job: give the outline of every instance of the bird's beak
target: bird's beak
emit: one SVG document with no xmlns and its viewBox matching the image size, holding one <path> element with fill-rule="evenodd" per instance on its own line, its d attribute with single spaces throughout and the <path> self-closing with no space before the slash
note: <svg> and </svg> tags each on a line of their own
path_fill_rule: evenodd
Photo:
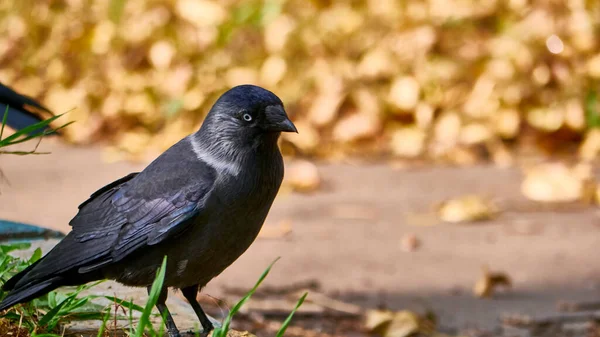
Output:
<svg viewBox="0 0 600 337">
<path fill-rule="evenodd" d="M 274 132 L 294 132 L 298 133 L 297 129 L 288 117 L 285 111 L 282 106 L 276 105 L 266 107 L 266 115 L 267 123 L 266 130 Z"/>
</svg>

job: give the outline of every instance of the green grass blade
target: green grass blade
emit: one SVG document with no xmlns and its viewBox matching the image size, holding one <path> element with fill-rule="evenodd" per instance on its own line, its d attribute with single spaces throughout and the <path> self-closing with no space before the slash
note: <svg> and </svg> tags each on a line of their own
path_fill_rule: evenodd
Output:
<svg viewBox="0 0 600 337">
<path fill-rule="evenodd" d="M 10 143 L 2 145 L 4 141 L 0 141 L 0 147 L 4 146 L 13 145 L 29 141 L 30 140 L 35 139 L 49 135 L 75 122 L 72 122 L 74 121 L 66 123 L 65 124 L 56 128 L 47 130 L 33 135 L 27 136 L 24 138 L 13 140 Z"/>
<path fill-rule="evenodd" d="M 40 247 L 36 248 L 34 252 L 27 262 L 28 264 L 32 264 L 36 262 L 42 257 L 42 252 Z"/>
<path fill-rule="evenodd" d="M 129 308 L 129 336 L 133 336 L 134 333 L 133 328 L 133 309 L 133 300 L 132 298 L 130 302 L 129 302 L 131 306 Z"/>
<path fill-rule="evenodd" d="M 42 317 L 38 323 L 39 325 L 44 327 L 48 326 L 51 321 L 58 315 L 60 310 L 65 306 L 72 300 L 72 297 L 68 297 L 62 301 L 56 306 L 49 311 Z"/>
<path fill-rule="evenodd" d="M 142 307 L 133 303 L 132 301 L 128 301 L 111 296 L 92 296 L 92 298 L 105 298 L 116 304 L 126 307 L 130 310 L 134 310 L 137 311 L 142 312 L 144 311 L 144 307 Z"/>
<path fill-rule="evenodd" d="M 98 337 L 103 337 L 106 326 L 107 323 L 110 318 L 110 312 L 111 314 L 110 308 L 109 308 L 103 318 L 102 323 L 98 331 L 97 336 Z"/>
<path fill-rule="evenodd" d="M 600 111 L 598 111 L 598 96 L 596 90 L 590 89 L 585 98 L 585 109 L 586 123 L 588 128 L 595 128 L 600 127 Z"/>
<path fill-rule="evenodd" d="M 7 119 L 8 115 L 9 106 L 7 105 L 5 109 L 5 111 L 3 115 L 2 123 L 0 131 L 0 140 L 2 140 L 2 138 L 3 134 Z"/>
<path fill-rule="evenodd" d="M 28 134 L 34 131 L 47 127 L 50 123 L 64 115 L 65 114 L 60 114 L 34 124 L 28 126 L 15 132 L 14 134 L 3 139 L 1 141 L 2 144 L 8 143 L 9 145 L 13 141 L 20 137 L 23 137 Z M 35 138 L 38 136 L 28 136 L 28 138 Z M 46 133 L 40 130 L 40 134 Z"/>
<path fill-rule="evenodd" d="M 52 308 L 56 307 L 57 305 L 56 294 L 57 293 L 53 291 L 48 293 L 48 306 Z"/>
<path fill-rule="evenodd" d="M 303 303 L 308 294 L 306 291 L 301 298 L 300 298 L 295 307 L 283 323 L 276 335 L 276 337 L 283 337 L 285 332 L 291 321 L 294 315 L 299 308 Z"/>
<path fill-rule="evenodd" d="M 23 250 L 27 249 L 31 247 L 31 244 L 26 242 L 21 242 L 23 243 L 16 243 L 8 245 L 0 245 L 0 253 L 5 254 L 15 250 Z"/>
<path fill-rule="evenodd" d="M 226 337 L 228 331 L 233 317 L 250 298 L 256 291 L 257 289 L 264 280 L 270 271 L 273 266 L 279 259 L 279 257 L 272 262 L 262 274 L 256 284 L 230 311 L 228 315 L 225 319 L 221 328 L 216 328 L 212 336 L 217 337 Z"/>
<path fill-rule="evenodd" d="M 150 320 L 151 313 L 157 302 L 163 287 L 166 270 L 167 257 L 165 256 L 163 260 L 162 264 L 157 273 L 157 275 L 153 283 L 150 291 L 148 300 L 143 311 L 135 333 L 135 337 L 142 337 L 144 334 L 145 328 L 148 327 L 153 330 Z"/>
</svg>

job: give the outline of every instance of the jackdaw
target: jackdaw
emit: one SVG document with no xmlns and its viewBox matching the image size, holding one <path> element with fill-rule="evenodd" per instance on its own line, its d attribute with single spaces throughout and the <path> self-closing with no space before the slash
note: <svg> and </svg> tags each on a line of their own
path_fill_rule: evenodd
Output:
<svg viewBox="0 0 600 337">
<path fill-rule="evenodd" d="M 35 113 L 31 111 L 31 107 L 50 116 L 54 115 L 51 111 L 32 98 L 18 93 L 9 87 L 1 83 L 0 84 L 0 119 L 1 121 L 8 106 L 8 110 L 6 124 L 13 129 L 20 130 L 35 124 L 43 120 L 42 118 Z M 39 134 L 45 131 L 50 131 L 49 127 L 32 130 L 27 134 L 32 135 Z M 57 135 L 57 132 L 52 132 L 47 134 Z"/>
<path fill-rule="evenodd" d="M 168 261 L 163 290 L 156 306 L 165 319 L 169 336 L 180 336 L 165 303 L 168 287 L 179 289 L 192 306 L 206 333 L 214 328 L 196 300 L 197 292 L 238 258 L 255 240 L 279 189 L 284 173 L 283 159 L 277 144 L 281 132 L 298 132 L 287 115 L 282 102 L 275 94 L 257 86 L 244 85 L 233 88 L 222 95 L 210 110 L 199 131 L 186 137 L 164 152 L 140 173 L 132 173 L 101 188 L 79 206 L 79 212 L 70 222 L 72 231 L 44 257 L 7 281 L 3 288 L 10 291 L 0 305 L 0 311 L 40 296 L 58 287 L 77 285 L 100 279 L 112 279 L 129 286 L 150 287 L 165 254 Z"/>
</svg>

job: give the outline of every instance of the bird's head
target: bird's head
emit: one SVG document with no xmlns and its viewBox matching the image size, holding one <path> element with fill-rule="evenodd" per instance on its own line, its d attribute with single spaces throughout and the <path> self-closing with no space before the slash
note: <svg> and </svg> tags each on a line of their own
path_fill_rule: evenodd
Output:
<svg viewBox="0 0 600 337">
<path fill-rule="evenodd" d="M 281 132 L 297 132 L 296 128 L 287 115 L 280 99 L 270 91 L 254 85 L 241 85 L 233 88 L 224 93 L 216 102 L 211 109 L 204 122 L 201 132 L 205 129 L 214 137 L 235 142 L 241 142 L 245 144 L 252 144 L 260 141 L 273 139 L 276 141 Z"/>
</svg>

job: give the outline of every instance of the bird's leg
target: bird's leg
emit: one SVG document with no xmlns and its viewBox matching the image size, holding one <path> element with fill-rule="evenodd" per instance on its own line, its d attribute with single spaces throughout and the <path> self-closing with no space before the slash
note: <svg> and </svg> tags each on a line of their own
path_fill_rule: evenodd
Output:
<svg viewBox="0 0 600 337">
<path fill-rule="evenodd" d="M 195 285 L 181 289 L 183 296 L 188 300 L 196 314 L 203 328 L 203 333 L 207 335 L 214 329 L 212 324 L 207 316 L 204 312 L 197 300 L 196 296 L 197 296 L 199 285 Z"/>
<path fill-rule="evenodd" d="M 179 337 L 181 336 L 169 311 L 166 305 L 166 301 L 168 294 L 168 287 L 163 287 L 157 301 L 156 306 L 160 313 L 162 317 L 164 317 L 166 321 L 165 323 L 169 337 Z M 151 285 L 147 289 L 149 295 L 151 290 Z"/>
</svg>

